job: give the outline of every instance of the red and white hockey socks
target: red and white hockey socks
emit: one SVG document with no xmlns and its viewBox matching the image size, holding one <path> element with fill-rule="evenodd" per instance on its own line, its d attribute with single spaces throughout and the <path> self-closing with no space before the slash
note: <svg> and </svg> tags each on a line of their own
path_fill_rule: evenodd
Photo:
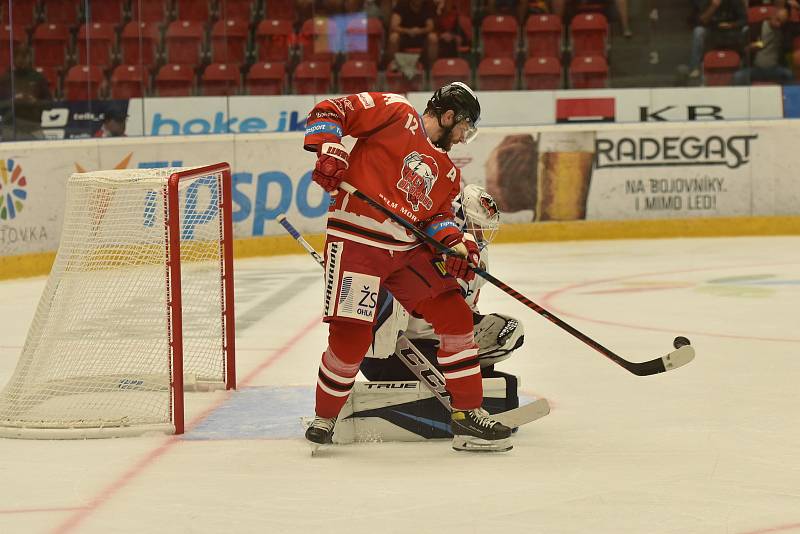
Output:
<svg viewBox="0 0 800 534">
<path fill-rule="evenodd" d="M 459 410 L 467 410 L 481 407 L 483 396 L 480 367 L 477 356 L 478 348 L 474 341 L 473 332 L 472 313 L 459 291 L 451 291 L 419 304 L 415 312 L 420 314 L 433 325 L 434 330 L 441 340 L 437 355 L 437 359 L 446 380 L 446 386 L 451 395 L 452 408 Z"/>
<path fill-rule="evenodd" d="M 352 388 L 362 360 L 367 351 L 372 340 L 372 333 L 371 324 L 359 324 L 348 322 L 331 321 L 329 325 L 329 346 L 323 354 L 319 369 L 316 391 L 316 415 L 326 418 L 332 418 L 337 416 L 348 397 Z"/>
</svg>

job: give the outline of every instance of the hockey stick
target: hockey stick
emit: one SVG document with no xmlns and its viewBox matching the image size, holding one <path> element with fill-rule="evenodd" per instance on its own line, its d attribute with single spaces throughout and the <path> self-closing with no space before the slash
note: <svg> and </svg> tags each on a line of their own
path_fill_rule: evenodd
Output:
<svg viewBox="0 0 800 534">
<path fill-rule="evenodd" d="M 472 266 L 474 272 L 483 278 L 559 327 L 565 330 L 621 367 L 638 376 L 645 376 L 660 373 L 680 367 L 692 361 L 695 354 L 687 339 L 680 336 L 674 340 L 675 350 L 663 356 L 644 362 L 636 362 L 628 361 L 551 313 L 481 268 Z M 344 191 L 362 200 L 381 212 L 394 221 L 410 231 L 422 241 L 437 250 L 448 255 L 456 255 L 453 250 L 427 235 L 423 231 L 357 189 L 349 183 L 342 182 L 339 187 Z"/>
<path fill-rule="evenodd" d="M 395 353 L 398 357 L 418 379 L 422 384 L 426 386 L 448 411 L 452 411 L 450 400 L 450 395 L 445 386 L 445 378 L 437 368 L 430 363 L 416 346 L 404 335 L 404 334 L 399 336 Z M 539 398 L 534 401 L 510 410 L 493 414 L 493 418 L 503 424 L 513 427 L 518 427 L 547 415 L 550 411 L 549 402 L 544 398 Z M 281 214 L 276 219 L 290 235 L 324 268 L 324 260 L 288 220 L 285 215 Z"/>
<path fill-rule="evenodd" d="M 450 412 L 451 408 L 449 400 L 450 396 L 445 387 L 445 379 L 438 369 L 430 363 L 414 344 L 404 335 L 399 335 L 397 345 L 396 354 L 403 362 Z M 544 398 L 539 398 L 531 402 L 510 410 L 492 414 L 492 418 L 504 425 L 515 428 L 539 419 L 549 414 L 550 408 L 548 401 Z"/>
<path fill-rule="evenodd" d="M 424 356 L 419 350 L 404 334 L 398 337 L 398 346 L 395 353 L 411 372 L 432 392 L 448 411 L 451 411 L 450 396 L 445 387 L 445 377 Z M 324 260 L 289 221 L 284 213 L 275 218 L 283 227 L 316 261 L 324 269 Z"/>
</svg>

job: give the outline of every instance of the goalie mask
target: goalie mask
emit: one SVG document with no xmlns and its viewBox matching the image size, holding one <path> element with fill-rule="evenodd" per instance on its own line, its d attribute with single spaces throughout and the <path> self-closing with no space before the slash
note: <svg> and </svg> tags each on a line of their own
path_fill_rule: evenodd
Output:
<svg viewBox="0 0 800 534">
<path fill-rule="evenodd" d="M 455 216 L 455 220 L 461 230 L 470 233 L 476 240 L 482 249 L 491 242 L 500 226 L 500 215 L 497 205 L 492 196 L 487 193 L 484 188 L 475 184 L 469 184 L 464 189 L 454 200 L 452 205 Z"/>
</svg>

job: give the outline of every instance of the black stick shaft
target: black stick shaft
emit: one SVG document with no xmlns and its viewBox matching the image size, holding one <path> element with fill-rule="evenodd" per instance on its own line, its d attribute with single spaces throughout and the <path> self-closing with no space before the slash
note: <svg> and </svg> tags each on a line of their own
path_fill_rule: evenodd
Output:
<svg viewBox="0 0 800 534">
<path fill-rule="evenodd" d="M 664 365 L 659 359 L 652 362 L 644 362 L 644 365 L 626 360 L 553 314 L 479 267 L 472 267 L 474 272 L 503 291 L 559 327 L 565 330 L 618 365 L 637 375 L 647 375 L 665 371 Z M 346 182 L 342 182 L 339 188 L 366 202 L 409 230 L 421 240 L 443 253 L 449 255 L 457 255 L 452 249 L 430 237 L 417 227 L 399 216 L 378 202 L 374 200 Z"/>
</svg>

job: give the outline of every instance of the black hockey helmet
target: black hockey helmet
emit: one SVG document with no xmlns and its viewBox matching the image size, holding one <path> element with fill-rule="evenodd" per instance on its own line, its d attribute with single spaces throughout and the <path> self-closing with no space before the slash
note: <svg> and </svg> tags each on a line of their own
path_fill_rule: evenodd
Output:
<svg viewBox="0 0 800 534">
<path fill-rule="evenodd" d="M 480 105 L 475 94 L 467 85 L 461 82 L 453 82 L 439 88 L 433 95 L 427 103 L 426 112 L 432 112 L 440 121 L 442 115 L 448 110 L 453 110 L 455 114 L 454 125 L 463 120 L 467 121 L 470 127 L 465 138 L 466 142 L 472 141 L 477 132 L 477 125 L 480 119 Z"/>
</svg>

